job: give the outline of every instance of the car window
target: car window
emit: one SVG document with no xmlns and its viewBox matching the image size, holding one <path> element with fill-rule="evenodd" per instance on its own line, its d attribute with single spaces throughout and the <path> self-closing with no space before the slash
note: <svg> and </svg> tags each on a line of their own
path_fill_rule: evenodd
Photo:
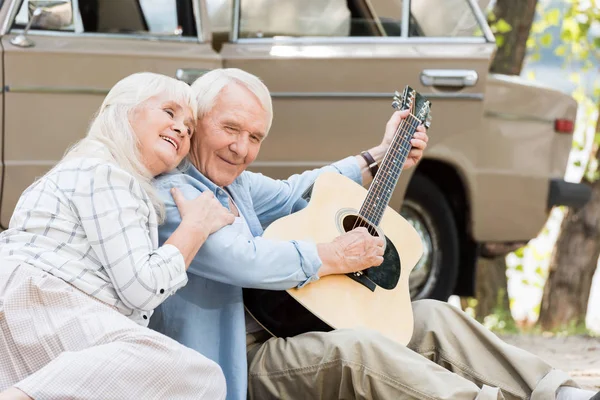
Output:
<svg viewBox="0 0 600 400">
<path fill-rule="evenodd" d="M 55 30 L 60 31 L 74 31 L 73 6 L 71 0 L 42 1 L 24 0 L 18 13 L 15 20 L 16 27 L 22 28 L 28 24 L 33 17 L 31 29 Z M 41 13 L 33 18 L 34 11 L 39 8 Z"/>
<path fill-rule="evenodd" d="M 402 35 L 402 13 L 405 0 L 240 0 L 241 9 L 239 38 L 269 38 L 278 36 L 307 37 L 359 37 L 380 36 L 396 37 Z M 411 12 L 408 35 L 412 37 L 465 37 L 482 36 L 482 31 L 470 6 L 468 0 L 411 0 L 410 5 Z M 232 0 L 207 0 L 207 7 L 213 31 L 229 30 L 231 18 Z M 480 4 L 485 7 L 491 0 L 479 0 Z"/>
<path fill-rule="evenodd" d="M 177 1 L 169 0 L 25 0 L 15 20 L 15 25 L 22 27 L 30 21 L 36 8 L 42 8 L 42 13 L 37 17 L 33 17 L 32 29 L 77 31 L 90 33 L 119 34 L 136 34 L 158 36 L 196 36 L 196 29 L 190 0 Z"/>
</svg>

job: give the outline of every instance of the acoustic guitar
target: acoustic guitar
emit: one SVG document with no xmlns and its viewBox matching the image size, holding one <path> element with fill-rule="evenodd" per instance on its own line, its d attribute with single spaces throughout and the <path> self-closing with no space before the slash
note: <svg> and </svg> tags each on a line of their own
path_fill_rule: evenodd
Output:
<svg viewBox="0 0 600 400">
<path fill-rule="evenodd" d="M 304 240 L 319 243 L 331 242 L 334 238 L 359 226 L 366 227 L 371 234 L 385 238 L 384 260 L 381 265 L 351 274 L 329 275 L 300 288 L 278 291 L 255 289 L 244 289 L 244 302 L 247 310 L 257 322 L 273 335 L 279 337 L 288 337 L 311 331 L 329 331 L 333 329 L 363 327 L 375 330 L 405 346 L 412 336 L 413 320 L 409 288 L 409 274 L 423 254 L 422 241 L 413 226 L 388 205 L 411 147 L 410 141 L 420 123 L 429 128 L 431 103 L 408 85 L 400 96 L 397 91 L 392 104 L 395 109 L 410 109 L 410 115 L 400 123 L 390 146 L 368 190 L 343 175 L 328 172 L 320 175 L 305 196 L 309 204 L 302 210 L 273 222 L 264 232 L 263 237 L 281 240 Z"/>
</svg>

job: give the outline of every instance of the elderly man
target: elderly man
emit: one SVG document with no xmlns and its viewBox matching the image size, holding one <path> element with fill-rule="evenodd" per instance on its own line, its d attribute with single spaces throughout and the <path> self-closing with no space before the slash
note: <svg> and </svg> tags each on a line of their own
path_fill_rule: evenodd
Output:
<svg viewBox="0 0 600 400">
<path fill-rule="evenodd" d="M 512 399 L 551 399 L 570 393 L 583 394 L 587 400 L 594 394 L 566 387 L 575 385 L 565 373 L 554 369 L 537 357 L 504 343 L 459 310 L 442 302 L 420 301 L 413 303 L 415 330 L 408 349 L 372 331 L 343 329 L 330 332 L 312 332 L 285 339 L 272 338 L 244 313 L 242 287 L 283 290 L 308 284 L 324 275 L 349 272 L 381 263 L 382 243 L 361 230 L 348 232 L 330 243 L 267 240 L 261 237 L 264 228 L 275 220 L 294 212 L 306 205 L 301 196 L 321 172 L 336 171 L 365 186 L 373 177 L 363 156 L 351 156 L 333 164 L 279 181 L 245 170 L 255 159 L 269 131 L 272 118 L 271 98 L 267 89 L 257 77 L 237 69 L 222 69 L 209 72 L 192 85 L 199 102 L 196 133 L 192 140 L 189 162 L 157 179 L 156 185 L 166 204 L 167 220 L 159 231 L 163 241 L 178 227 L 181 218 L 176 206 L 180 199 L 171 197 L 171 188 L 176 187 L 190 200 L 205 191 L 211 191 L 237 218 L 233 225 L 222 228 L 208 238 L 190 266 L 189 283 L 164 303 L 151 322 L 151 326 L 219 363 L 227 377 L 228 399 L 256 398 L 315 399 L 353 398 L 372 399 Z M 368 151 L 377 163 L 382 159 L 401 120 L 407 113 L 395 112 L 388 122 L 382 142 Z M 405 168 L 413 167 L 421 157 L 428 139 L 423 127 L 418 127 Z M 364 252 L 357 263 L 345 256 L 358 249 Z M 337 266 L 333 271 L 321 264 Z"/>
</svg>

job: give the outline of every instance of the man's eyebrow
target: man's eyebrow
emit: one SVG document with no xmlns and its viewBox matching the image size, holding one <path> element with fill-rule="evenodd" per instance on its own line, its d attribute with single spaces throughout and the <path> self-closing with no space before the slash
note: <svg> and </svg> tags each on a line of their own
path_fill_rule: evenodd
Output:
<svg viewBox="0 0 600 400">
<path fill-rule="evenodd" d="M 221 123 L 224 125 L 231 126 L 240 130 L 241 126 L 237 121 L 230 119 L 226 119 Z M 264 139 L 266 137 L 265 133 L 264 133 L 260 131 L 255 131 L 257 132 L 249 132 L 253 135 L 259 136 L 261 138 L 259 139 Z"/>
</svg>

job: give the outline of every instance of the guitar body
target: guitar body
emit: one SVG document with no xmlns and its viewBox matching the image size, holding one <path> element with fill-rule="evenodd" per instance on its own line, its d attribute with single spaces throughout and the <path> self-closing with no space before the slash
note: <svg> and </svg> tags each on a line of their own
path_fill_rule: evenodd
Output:
<svg viewBox="0 0 600 400">
<path fill-rule="evenodd" d="M 413 329 L 413 319 L 409 288 L 409 276 L 423 252 L 421 239 L 413 227 L 393 209 L 387 207 L 376 231 L 386 237 L 386 248 L 383 265 L 363 271 L 369 286 L 348 275 L 330 275 L 301 287 L 283 291 L 270 291 L 254 289 L 244 289 L 244 301 L 248 311 L 270 333 L 279 337 L 287 337 L 310 331 L 323 331 L 346 328 L 370 328 L 404 345 L 410 341 Z M 264 233 L 263 237 L 281 240 L 304 240 L 325 244 L 353 227 L 347 225 L 352 216 L 356 216 L 367 195 L 367 190 L 343 175 L 328 172 L 319 176 L 314 185 L 309 204 L 305 209 L 273 222 Z"/>
</svg>

